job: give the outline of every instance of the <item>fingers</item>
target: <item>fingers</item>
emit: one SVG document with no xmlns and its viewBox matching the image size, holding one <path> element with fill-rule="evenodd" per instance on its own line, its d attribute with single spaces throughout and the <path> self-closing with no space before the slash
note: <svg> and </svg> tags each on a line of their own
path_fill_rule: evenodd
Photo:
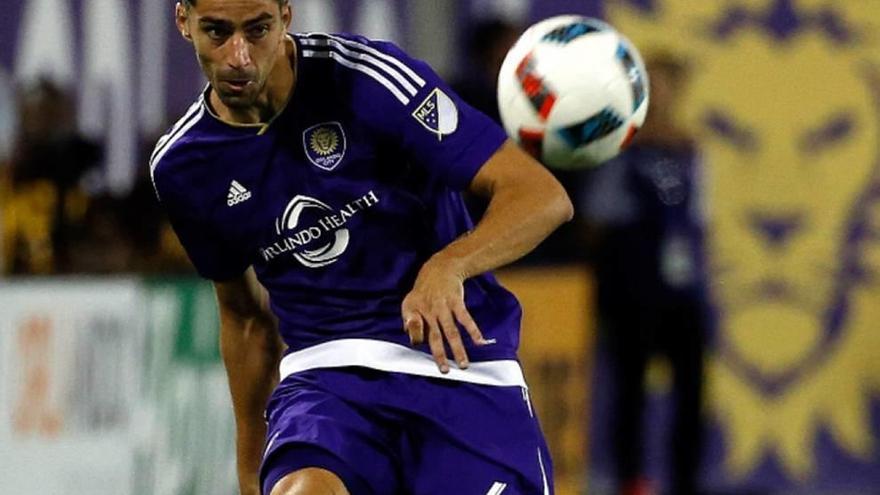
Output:
<svg viewBox="0 0 880 495">
<path fill-rule="evenodd" d="M 456 325 L 451 312 L 446 311 L 441 314 L 439 321 L 440 327 L 452 352 L 455 361 L 461 369 L 467 369 L 469 362 L 458 328 Z"/>
<path fill-rule="evenodd" d="M 440 329 L 435 321 L 428 321 L 428 342 L 431 353 L 441 373 L 446 374 L 449 372 L 449 365 Z"/>
<path fill-rule="evenodd" d="M 412 313 L 404 317 L 404 326 L 405 332 L 409 335 L 410 341 L 412 345 L 421 345 L 424 341 L 424 320 L 420 315 Z"/>
<path fill-rule="evenodd" d="M 404 330 L 409 336 L 411 344 L 415 346 L 424 344 L 426 340 L 432 355 L 441 373 L 445 374 L 449 372 L 449 358 L 445 345 L 447 342 L 453 358 L 459 369 L 468 369 L 470 362 L 459 328 L 460 324 L 467 332 L 474 344 L 480 346 L 488 344 L 476 323 L 465 307 L 463 301 L 444 301 L 428 307 L 418 304 L 418 299 L 407 298 L 402 306 Z"/>
<path fill-rule="evenodd" d="M 460 368 L 466 368 L 469 363 L 461 338 L 450 314 L 448 314 L 438 322 L 436 318 L 427 319 L 417 312 L 408 312 L 404 319 L 404 329 L 409 336 L 411 344 L 414 346 L 423 344 L 425 340 L 425 333 L 427 333 L 427 341 L 432 355 L 440 371 L 445 374 L 449 372 L 448 358 L 444 343 L 444 336 L 449 343 L 456 361 Z"/>
<path fill-rule="evenodd" d="M 462 325 L 468 333 L 474 343 L 480 346 L 487 345 L 488 343 L 483 336 L 481 331 L 463 304 L 453 306 L 453 312 L 458 323 Z"/>
</svg>

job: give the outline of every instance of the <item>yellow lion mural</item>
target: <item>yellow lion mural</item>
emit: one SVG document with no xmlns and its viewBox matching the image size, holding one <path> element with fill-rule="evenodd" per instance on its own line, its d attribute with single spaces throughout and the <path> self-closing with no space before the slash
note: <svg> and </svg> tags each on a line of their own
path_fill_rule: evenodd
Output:
<svg viewBox="0 0 880 495">
<path fill-rule="evenodd" d="M 707 195 L 709 199 L 709 252 L 713 295 L 720 313 L 717 351 L 709 364 L 708 407 L 724 431 L 725 472 L 738 479 L 753 473 L 767 457 L 773 456 L 793 480 L 806 480 L 817 471 L 815 447 L 820 430 L 828 431 L 839 449 L 851 457 L 870 463 L 877 449 L 869 411 L 870 400 L 880 398 L 880 360 L 871 357 L 880 347 L 880 150 L 880 47 L 868 22 L 877 22 L 880 1 L 761 0 L 696 2 L 688 0 L 608 0 L 606 5 L 609 21 L 632 38 L 644 52 L 660 47 L 682 53 L 695 63 L 695 79 L 684 118 L 703 139 L 707 160 Z"/>
</svg>

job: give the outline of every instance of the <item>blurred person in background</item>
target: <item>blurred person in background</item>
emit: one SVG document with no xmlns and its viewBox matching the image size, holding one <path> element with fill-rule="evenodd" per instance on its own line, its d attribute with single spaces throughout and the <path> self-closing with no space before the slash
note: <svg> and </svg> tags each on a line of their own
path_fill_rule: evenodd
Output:
<svg viewBox="0 0 880 495">
<path fill-rule="evenodd" d="M 134 261 L 133 244 L 128 236 L 123 219 L 127 213 L 125 200 L 107 195 L 100 195 L 89 198 L 83 216 L 78 219 L 78 228 L 65 240 L 66 262 L 63 273 L 107 275 L 127 272 L 135 270 Z"/>
<path fill-rule="evenodd" d="M 18 137 L 14 145 L 8 168 L 8 196 L 4 206 L 5 241 L 8 270 L 13 274 L 37 274 L 70 273 L 73 269 L 71 258 L 71 241 L 81 233 L 88 206 L 88 198 L 80 183 L 85 174 L 98 166 L 102 156 L 101 147 L 76 132 L 72 101 L 64 90 L 44 78 L 26 87 L 20 92 Z"/>
<path fill-rule="evenodd" d="M 10 79 L 6 72 L 0 66 L 0 169 L 4 169 L 11 155 L 15 137 L 16 119 L 17 117 L 15 91 Z"/>
<path fill-rule="evenodd" d="M 585 185 L 581 210 L 596 271 L 600 342 L 609 355 L 616 389 L 611 413 L 616 474 L 620 495 L 645 495 L 660 492 L 644 475 L 643 460 L 646 442 L 642 426 L 646 399 L 646 367 L 652 357 L 659 355 L 667 359 L 673 372 L 672 405 L 672 433 L 669 437 L 671 495 L 697 494 L 696 476 L 700 459 L 701 430 L 700 411 L 703 382 L 703 353 L 708 321 L 707 284 L 703 257 L 704 225 L 700 195 L 700 157 L 693 138 L 678 124 L 676 112 L 688 78 L 685 62 L 668 53 L 656 53 L 646 58 L 651 82 L 651 98 L 647 121 L 630 148 L 617 158 L 594 171 Z"/>
<path fill-rule="evenodd" d="M 497 85 L 499 73 L 507 52 L 516 41 L 520 32 L 518 28 L 504 20 L 495 18 L 487 18 L 472 25 L 465 36 L 465 44 L 463 70 L 451 84 L 451 88 L 466 102 L 501 125 L 501 120 L 497 97 Z M 476 220 L 482 217 L 488 205 L 485 199 L 465 192 L 464 197 L 470 215 Z"/>
<path fill-rule="evenodd" d="M 476 23 L 470 30 L 466 37 L 465 64 L 466 68 L 450 86 L 465 101 L 491 118 L 497 123 L 501 123 L 497 97 L 497 85 L 499 73 L 506 54 L 517 40 L 521 32 L 520 28 L 503 20 L 490 18 Z"/>
<path fill-rule="evenodd" d="M 6 230 L 5 213 L 8 208 L 8 203 L 10 196 L 9 173 L 9 163 L 14 142 L 17 116 L 16 101 L 14 89 L 6 72 L 0 66 L 0 276 L 7 271 L 6 264 L 8 257 L 4 236 Z"/>
<path fill-rule="evenodd" d="M 195 271 L 176 235 L 156 195 L 149 168 L 140 167 L 132 189 L 122 200 L 117 218 L 121 224 L 125 240 L 130 248 L 131 259 L 129 269 L 144 274 L 161 274 L 194 275 Z M 155 135 L 143 139 L 142 162 L 148 162 L 155 144 L 161 136 Z"/>
</svg>

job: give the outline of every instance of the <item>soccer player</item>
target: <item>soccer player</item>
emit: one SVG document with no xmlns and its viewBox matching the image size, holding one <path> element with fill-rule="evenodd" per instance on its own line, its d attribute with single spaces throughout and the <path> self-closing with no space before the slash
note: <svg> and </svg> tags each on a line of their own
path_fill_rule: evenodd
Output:
<svg viewBox="0 0 880 495">
<path fill-rule="evenodd" d="M 242 493 L 274 495 L 335 494 L 552 494 L 551 464 L 516 357 L 521 310 L 515 298 L 487 272 L 521 257 L 572 215 L 572 206 L 562 187 L 543 168 L 506 139 L 502 129 L 461 101 L 429 67 L 390 44 L 347 35 L 287 34 L 293 11 L 286 0 L 184 0 L 175 8 L 178 29 L 192 44 L 210 84 L 186 114 L 158 143 L 150 160 L 154 186 L 199 274 L 214 281 L 220 310 L 222 354 L 229 380 L 236 421 L 239 481 Z M 464 189 L 489 198 L 487 214 L 474 228 L 459 196 Z"/>
</svg>

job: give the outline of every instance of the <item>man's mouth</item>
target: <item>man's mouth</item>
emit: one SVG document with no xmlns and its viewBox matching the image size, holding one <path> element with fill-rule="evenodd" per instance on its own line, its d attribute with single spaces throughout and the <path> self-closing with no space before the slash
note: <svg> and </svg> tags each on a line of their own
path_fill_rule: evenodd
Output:
<svg viewBox="0 0 880 495">
<path fill-rule="evenodd" d="M 250 79 L 226 79 L 219 82 L 232 92 L 240 93 L 244 91 L 249 85 L 254 82 Z"/>
</svg>

